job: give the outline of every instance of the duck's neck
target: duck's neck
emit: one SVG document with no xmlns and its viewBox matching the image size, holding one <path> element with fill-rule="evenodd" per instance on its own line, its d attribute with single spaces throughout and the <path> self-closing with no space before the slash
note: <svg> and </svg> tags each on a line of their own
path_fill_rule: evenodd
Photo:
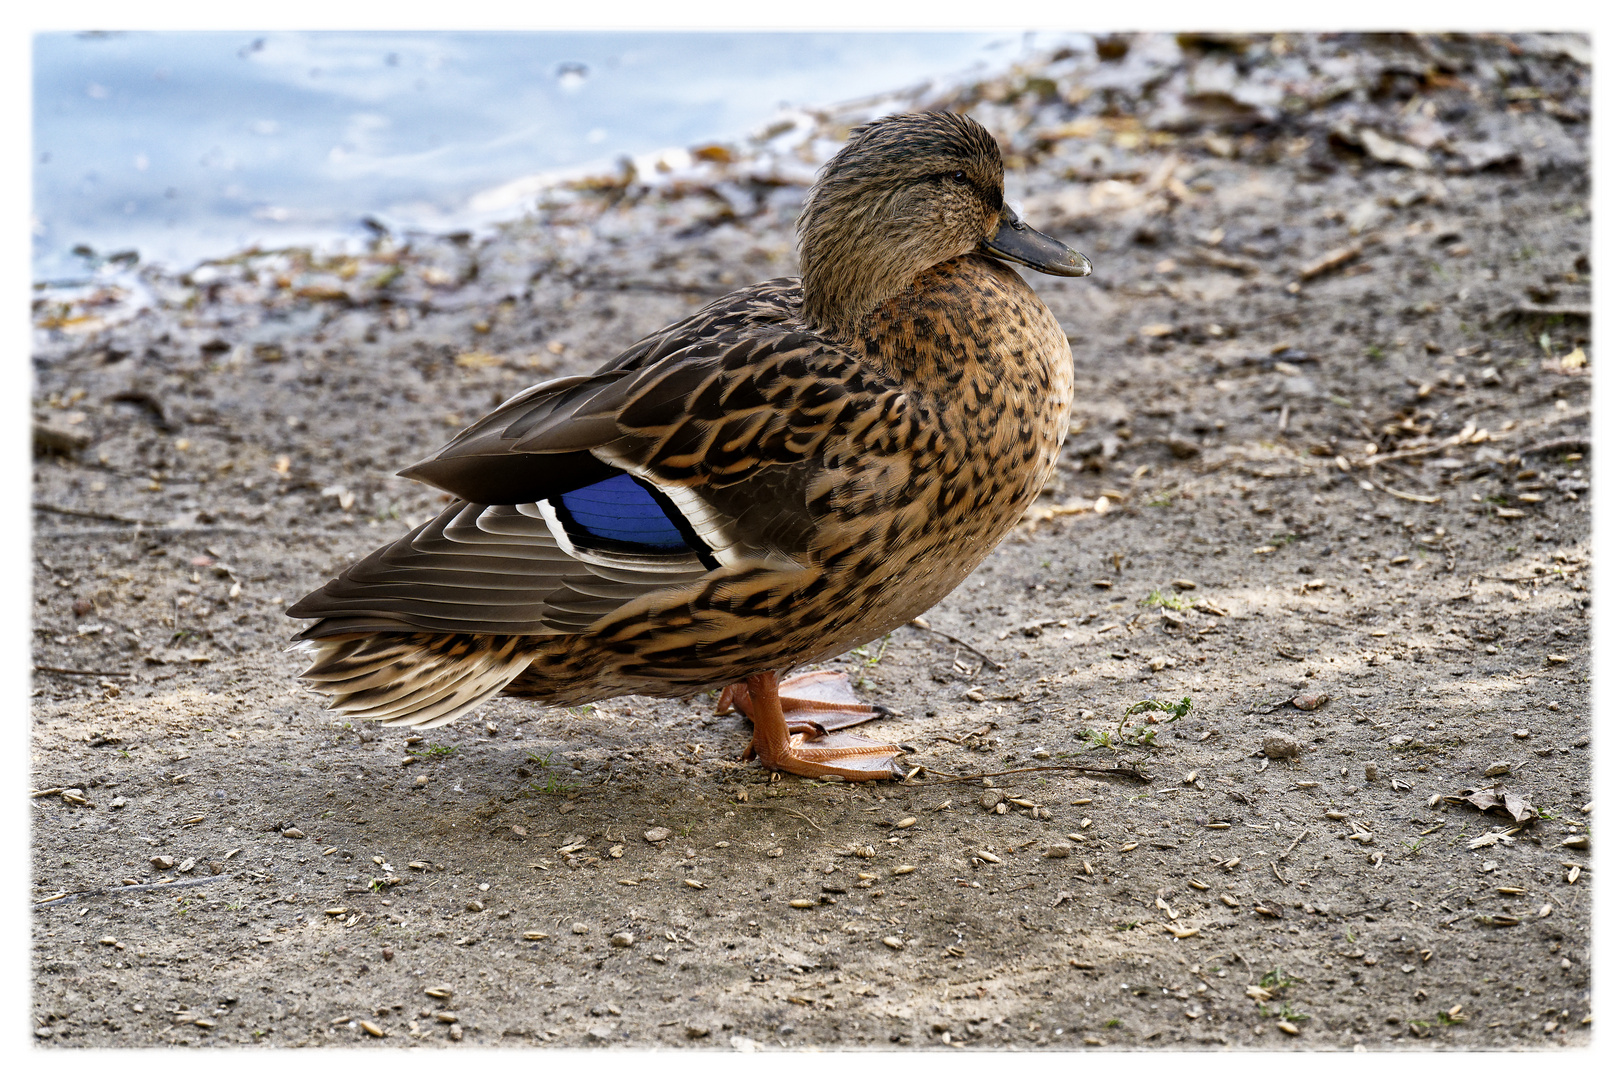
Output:
<svg viewBox="0 0 1623 1080">
<path fill-rule="evenodd" d="M 804 297 L 801 315 L 809 326 L 833 338 L 852 340 L 862 319 L 904 290 L 934 260 L 922 259 L 905 235 L 890 235 L 901 230 L 890 207 L 853 205 L 806 215 L 802 229 L 801 273 Z"/>
<path fill-rule="evenodd" d="M 972 253 L 931 267 L 908 282 L 906 287 L 857 320 L 850 342 L 856 352 L 892 379 L 912 386 L 945 391 L 957 385 L 971 369 L 995 380 L 1009 374 L 1008 362 L 1021 362 L 1019 343 L 1010 344 L 1011 325 L 1022 329 L 1053 319 L 1020 276 L 1000 262 Z M 1040 367 L 1049 363 L 1047 353 L 1037 349 L 1032 358 Z"/>
</svg>

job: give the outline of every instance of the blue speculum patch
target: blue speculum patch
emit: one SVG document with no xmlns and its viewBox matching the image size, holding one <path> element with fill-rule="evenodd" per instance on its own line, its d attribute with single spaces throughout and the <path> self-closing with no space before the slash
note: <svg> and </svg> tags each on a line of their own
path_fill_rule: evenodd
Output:
<svg viewBox="0 0 1623 1080">
<path fill-rule="evenodd" d="M 629 475 L 621 474 L 606 480 L 561 495 L 556 498 L 577 527 L 588 535 L 602 539 L 660 549 L 685 549 L 690 546 L 655 497 Z"/>
</svg>

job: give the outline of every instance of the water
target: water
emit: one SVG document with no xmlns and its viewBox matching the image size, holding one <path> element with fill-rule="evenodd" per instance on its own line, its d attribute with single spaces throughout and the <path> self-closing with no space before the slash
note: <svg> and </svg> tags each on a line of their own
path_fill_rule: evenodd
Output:
<svg viewBox="0 0 1623 1080">
<path fill-rule="evenodd" d="M 40 34 L 34 40 L 34 275 L 40 280 L 81 278 L 97 258 L 72 253 L 78 245 L 102 257 L 134 249 L 141 259 L 179 268 L 253 244 L 330 243 L 362 234 L 361 219 L 371 215 L 392 227 L 446 229 L 467 222 L 476 195 L 540 171 L 607 165 L 619 156 L 740 136 L 767 122 L 783 105 L 831 103 L 908 86 L 924 78 L 1006 65 L 1034 41 L 1013 33 L 410 33 L 404 32 L 158 33 Z"/>
</svg>

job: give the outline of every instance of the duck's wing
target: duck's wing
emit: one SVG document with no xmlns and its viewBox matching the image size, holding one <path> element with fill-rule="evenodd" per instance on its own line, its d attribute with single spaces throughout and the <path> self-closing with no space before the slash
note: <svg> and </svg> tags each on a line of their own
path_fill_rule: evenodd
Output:
<svg viewBox="0 0 1623 1080">
<path fill-rule="evenodd" d="M 901 392 L 828 343 L 792 325 L 753 316 L 664 332 L 629 349 L 626 366 L 534 387 L 513 398 L 460 434 L 437 455 L 403 472 L 467 500 L 360 562 L 288 611 L 294 617 L 320 619 L 302 637 L 405 629 L 500 634 L 576 633 L 648 594 L 686 586 L 723 567 L 798 566 L 836 487 L 822 451 L 830 436 L 850 437 L 883 421 Z"/>
</svg>

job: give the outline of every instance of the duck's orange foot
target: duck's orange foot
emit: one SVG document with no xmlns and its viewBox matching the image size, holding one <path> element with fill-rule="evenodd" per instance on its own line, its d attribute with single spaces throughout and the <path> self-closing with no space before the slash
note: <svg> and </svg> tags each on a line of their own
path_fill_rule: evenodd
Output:
<svg viewBox="0 0 1623 1080">
<path fill-rule="evenodd" d="M 896 759 L 896 755 L 910 749 L 902 745 L 880 743 L 847 734 L 832 734 L 815 737 L 815 741 L 808 741 L 806 736 L 793 734 L 786 749 L 770 750 L 763 747 L 759 738 L 753 739 L 745 755 L 746 760 L 756 756 L 768 770 L 819 779 L 834 778 L 853 781 L 899 779 L 905 777 L 906 771 Z"/>
<path fill-rule="evenodd" d="M 744 761 L 757 757 L 770 770 L 815 778 L 835 777 L 855 781 L 900 778 L 906 774 L 894 756 L 910 748 L 831 732 L 889 714 L 889 709 L 860 702 L 843 673 L 821 671 L 802 674 L 779 684 L 774 674 L 759 675 L 724 689 L 716 709 L 718 715 L 735 709 L 751 721 L 756 733 L 744 755 Z"/>
</svg>

